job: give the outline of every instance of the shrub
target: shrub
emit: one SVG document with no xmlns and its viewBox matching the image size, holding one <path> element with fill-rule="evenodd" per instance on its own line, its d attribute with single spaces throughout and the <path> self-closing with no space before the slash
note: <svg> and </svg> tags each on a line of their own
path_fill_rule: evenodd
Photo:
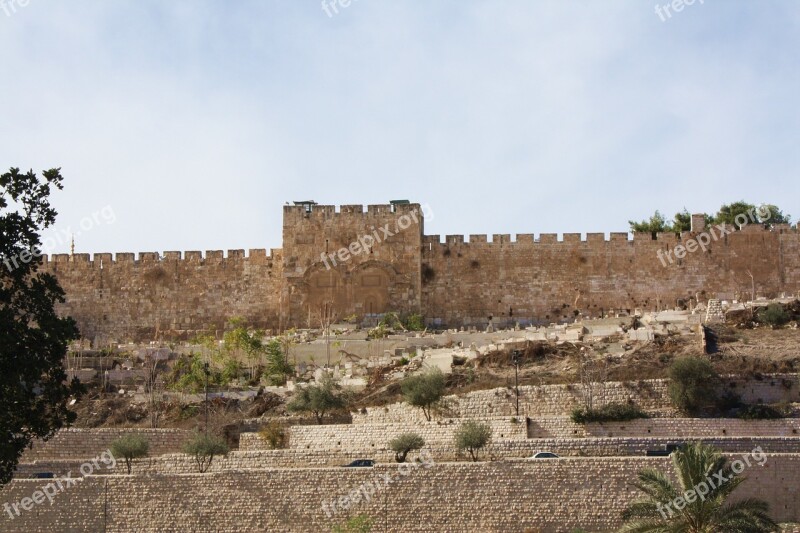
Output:
<svg viewBox="0 0 800 533">
<path fill-rule="evenodd" d="M 424 317 L 420 314 L 414 313 L 407 316 L 403 322 L 405 328 L 410 331 L 421 331 L 425 329 Z"/>
<path fill-rule="evenodd" d="M 710 408 L 717 408 L 719 399 L 717 391 L 720 383 L 720 378 L 708 360 L 698 357 L 691 356 L 675 360 L 669 369 L 668 374 L 670 379 L 669 388 L 670 397 L 673 407 L 689 415 L 697 415 Z"/>
<path fill-rule="evenodd" d="M 309 385 L 300 389 L 293 398 L 287 405 L 288 410 L 294 412 L 309 412 L 314 415 L 318 424 L 321 424 L 324 416 L 327 412 L 338 409 L 343 409 L 347 406 L 348 402 L 347 396 L 342 392 L 341 387 L 330 374 L 325 374 L 320 381 L 318 385 Z"/>
<path fill-rule="evenodd" d="M 445 379 L 443 373 L 436 366 L 421 373 L 410 375 L 404 379 L 401 385 L 401 390 L 405 401 L 410 405 L 418 407 L 422 410 L 426 420 L 430 421 L 432 409 L 441 399 L 445 390 Z"/>
<path fill-rule="evenodd" d="M 789 322 L 791 318 L 790 316 L 782 305 L 778 303 L 772 303 L 765 308 L 760 310 L 757 315 L 760 322 L 771 326 L 775 328 L 782 326 Z"/>
<path fill-rule="evenodd" d="M 404 433 L 389 441 L 388 445 L 391 450 L 395 452 L 395 459 L 397 463 L 404 463 L 407 455 L 410 451 L 421 449 L 425 444 L 424 439 L 419 435 L 415 433 Z"/>
<path fill-rule="evenodd" d="M 111 443 L 110 450 L 113 456 L 119 459 L 123 459 L 127 469 L 127 473 L 131 475 L 132 460 L 139 458 L 146 457 L 149 452 L 149 444 L 146 438 L 141 435 L 135 434 L 128 434 L 122 436 Z"/>
<path fill-rule="evenodd" d="M 272 449 L 281 449 L 286 447 L 288 434 L 287 436 L 286 428 L 279 422 L 275 420 L 272 420 L 259 430 L 259 437 Z"/>
<path fill-rule="evenodd" d="M 487 424 L 472 420 L 469 420 L 461 425 L 455 432 L 455 443 L 456 449 L 460 452 L 467 451 L 473 461 L 478 461 L 478 451 L 485 447 L 491 439 L 492 433 L 491 427 Z"/>
<path fill-rule="evenodd" d="M 212 463 L 214 456 L 219 455 L 226 455 L 230 449 L 222 438 L 197 432 L 188 442 L 186 442 L 183 448 L 184 453 L 192 455 L 200 473 L 205 473 Z"/>
<path fill-rule="evenodd" d="M 350 518 L 347 521 L 340 525 L 333 527 L 332 532 L 335 533 L 369 533 L 372 529 L 372 521 L 367 515 L 357 515 Z"/>
<path fill-rule="evenodd" d="M 574 423 L 583 424 L 594 422 L 603 422 L 626 421 L 643 418 L 649 418 L 649 415 L 634 404 L 618 403 L 611 403 L 597 409 L 577 408 L 571 413 L 571 418 Z"/>
<path fill-rule="evenodd" d="M 738 418 L 749 420 L 766 419 L 776 419 L 783 418 L 784 414 L 780 410 L 768 405 L 760 404 L 748 405 L 738 412 Z"/>
</svg>

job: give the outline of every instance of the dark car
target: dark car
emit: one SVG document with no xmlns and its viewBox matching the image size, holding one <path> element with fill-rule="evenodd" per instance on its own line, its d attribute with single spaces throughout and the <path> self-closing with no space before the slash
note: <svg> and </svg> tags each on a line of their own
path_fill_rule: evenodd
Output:
<svg viewBox="0 0 800 533">
<path fill-rule="evenodd" d="M 646 456 L 656 456 L 663 457 L 671 455 L 674 452 L 679 450 L 685 446 L 685 443 L 670 443 L 666 445 L 664 450 L 646 450 Z"/>
<path fill-rule="evenodd" d="M 374 467 L 374 460 L 363 459 L 353 460 L 350 464 L 343 465 L 343 467 Z"/>
</svg>

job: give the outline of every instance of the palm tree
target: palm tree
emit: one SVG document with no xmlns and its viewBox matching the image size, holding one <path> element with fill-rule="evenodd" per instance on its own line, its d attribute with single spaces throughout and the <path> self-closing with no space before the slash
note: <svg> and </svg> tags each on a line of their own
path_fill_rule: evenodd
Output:
<svg viewBox="0 0 800 533">
<path fill-rule="evenodd" d="M 619 533 L 762 533 L 779 531 L 778 525 L 768 516 L 768 503 L 755 499 L 747 499 L 729 504 L 725 503 L 731 494 L 745 479 L 734 472 L 727 459 L 717 450 L 700 442 L 683 446 L 672 455 L 673 462 L 679 485 L 675 486 L 667 475 L 654 469 L 647 469 L 638 473 L 638 482 L 633 485 L 644 493 L 644 497 L 628 506 L 622 513 L 622 517 L 627 523 L 620 529 Z"/>
</svg>

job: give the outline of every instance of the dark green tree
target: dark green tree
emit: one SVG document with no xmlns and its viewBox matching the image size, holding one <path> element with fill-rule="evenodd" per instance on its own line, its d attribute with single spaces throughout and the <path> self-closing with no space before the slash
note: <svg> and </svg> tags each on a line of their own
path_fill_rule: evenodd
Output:
<svg viewBox="0 0 800 533">
<path fill-rule="evenodd" d="M 40 177 L 32 171 L 21 173 L 18 168 L 12 168 L 0 177 L 0 316 L 0 484 L 7 483 L 11 478 L 21 455 L 34 439 L 48 439 L 59 429 L 73 422 L 76 415 L 67 408 L 67 399 L 81 395 L 82 387 L 76 379 L 68 384 L 63 362 L 70 342 L 80 335 L 72 318 L 60 318 L 55 311 L 55 304 L 64 301 L 65 294 L 53 275 L 37 272 L 41 263 L 40 233 L 55 222 L 57 213 L 49 204 L 51 188 L 61 189 L 63 179 L 58 168 L 44 171 Z"/>
<path fill-rule="evenodd" d="M 653 216 L 648 220 L 644 220 L 639 222 L 633 221 L 629 221 L 630 228 L 631 232 L 638 233 L 651 233 L 655 237 L 657 233 L 668 232 L 674 231 L 673 230 L 672 224 L 666 220 L 662 214 L 657 210 Z"/>
<path fill-rule="evenodd" d="M 736 227 L 740 227 L 736 220 L 739 216 L 739 223 L 743 220 L 747 220 L 747 224 L 764 224 L 769 226 L 777 224 L 787 224 L 791 222 L 791 216 L 783 214 L 782 210 L 776 206 L 771 204 L 765 204 L 758 206 L 749 203 L 744 200 L 722 205 L 714 218 L 714 222 L 718 224 L 723 223 Z"/>
</svg>

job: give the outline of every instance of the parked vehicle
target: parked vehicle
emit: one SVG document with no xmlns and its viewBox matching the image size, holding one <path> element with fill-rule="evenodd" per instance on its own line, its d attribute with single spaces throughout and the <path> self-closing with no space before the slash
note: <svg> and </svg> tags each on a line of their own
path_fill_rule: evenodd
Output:
<svg viewBox="0 0 800 533">
<path fill-rule="evenodd" d="M 560 458 L 557 454 L 550 452 L 538 452 L 533 455 L 527 458 L 530 459 L 549 459 Z"/>
<path fill-rule="evenodd" d="M 664 457 L 669 455 L 685 446 L 685 443 L 668 443 L 664 450 L 646 450 L 646 456 L 653 456 Z"/>
<path fill-rule="evenodd" d="M 374 467 L 374 460 L 362 459 L 357 459 L 348 464 L 341 466 L 346 467 Z"/>
</svg>

